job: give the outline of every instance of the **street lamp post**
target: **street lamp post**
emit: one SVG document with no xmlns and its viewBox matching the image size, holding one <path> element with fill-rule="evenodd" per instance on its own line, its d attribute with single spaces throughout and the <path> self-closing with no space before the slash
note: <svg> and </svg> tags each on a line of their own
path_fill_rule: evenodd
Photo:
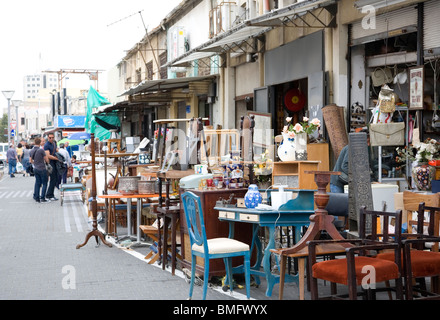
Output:
<svg viewBox="0 0 440 320">
<path fill-rule="evenodd" d="M 10 124 L 10 101 L 12 98 L 15 92 L 14 90 L 5 90 L 7 91 L 2 91 L 3 94 L 8 101 L 8 148 L 10 144 L 11 131 Z"/>
</svg>

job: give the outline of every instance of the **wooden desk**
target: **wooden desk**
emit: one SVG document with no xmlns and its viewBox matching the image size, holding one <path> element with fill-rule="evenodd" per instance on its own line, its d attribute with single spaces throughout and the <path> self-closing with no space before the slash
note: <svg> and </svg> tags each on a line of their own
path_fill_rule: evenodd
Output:
<svg viewBox="0 0 440 320">
<path fill-rule="evenodd" d="M 275 249 L 275 235 L 276 227 L 289 226 L 295 226 L 295 236 L 297 243 L 300 238 L 300 227 L 304 226 L 308 226 L 310 222 L 309 218 L 314 212 L 314 194 L 315 190 L 297 190 L 298 195 L 295 199 L 291 199 L 277 210 L 262 210 L 242 208 L 218 207 L 213 208 L 219 211 L 219 220 L 229 222 L 229 237 L 234 239 L 235 225 L 236 222 L 252 224 L 253 228 L 251 248 L 251 252 L 255 247 L 257 250 L 257 262 L 251 269 L 251 274 L 257 275 L 257 284 L 259 284 L 259 276 L 265 276 L 267 281 L 266 296 L 270 297 L 272 294 L 273 286 L 279 282 L 279 276 L 272 274 L 270 269 L 270 259 L 271 249 Z M 261 256 L 261 250 L 262 246 L 258 237 L 258 231 L 260 227 L 268 227 L 269 241 L 264 251 L 264 256 Z M 298 276 L 290 276 L 285 280 L 289 282 L 298 281 Z M 264 272 L 260 272 L 261 262 L 263 262 L 263 268 Z"/>
<path fill-rule="evenodd" d="M 109 232 L 114 230 L 116 239 L 118 238 L 116 233 L 115 212 L 115 204 L 116 200 L 127 199 L 127 237 L 131 237 L 131 199 L 137 199 L 137 233 L 136 244 L 140 244 L 140 233 L 139 229 L 141 216 L 142 204 L 142 199 L 149 199 L 160 196 L 157 194 L 126 194 L 114 193 L 112 194 L 100 195 L 97 197 L 110 200 L 110 210 L 107 211 L 108 220 L 107 218 L 108 228 Z"/>
</svg>

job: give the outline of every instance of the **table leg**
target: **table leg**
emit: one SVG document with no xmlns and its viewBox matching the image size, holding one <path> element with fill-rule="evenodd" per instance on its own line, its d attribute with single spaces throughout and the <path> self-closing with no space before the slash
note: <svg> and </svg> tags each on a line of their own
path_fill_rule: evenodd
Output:
<svg viewBox="0 0 440 320">
<path fill-rule="evenodd" d="M 159 197 L 158 201 L 159 203 L 159 207 L 163 207 L 162 206 L 164 199 L 162 193 L 162 178 L 159 178 L 158 185 L 159 191 L 158 189 L 159 193 Z"/>
<path fill-rule="evenodd" d="M 280 258 L 280 271 L 279 296 L 279 300 L 283 300 L 283 296 L 284 286 L 285 277 L 286 263 L 287 257 L 283 255 L 281 255 Z"/>
<path fill-rule="evenodd" d="M 270 297 L 272 294 L 273 286 L 280 282 L 280 276 L 276 276 L 271 273 L 270 261 L 271 253 L 271 249 L 274 249 L 275 245 L 275 231 L 276 229 L 274 225 L 270 225 L 272 226 L 267 226 L 269 234 L 269 241 L 266 247 L 264 252 L 263 263 L 263 267 L 266 278 L 267 283 L 266 296 Z M 298 281 L 298 275 L 293 276 L 289 275 L 285 275 L 285 282 L 289 282 Z M 285 266 L 285 260 L 284 263 Z"/>
<path fill-rule="evenodd" d="M 168 228 L 167 217 L 164 213 L 163 217 L 164 221 L 163 232 L 163 241 L 162 260 L 162 269 L 165 270 L 165 266 L 167 262 L 168 244 L 167 236 L 168 234 Z"/>
<path fill-rule="evenodd" d="M 136 242 L 131 245 L 131 247 L 140 247 L 147 246 L 147 244 L 142 243 L 140 237 L 141 237 L 140 226 L 141 215 L 142 205 L 142 200 L 141 198 L 137 198 L 137 211 L 136 209 L 137 217 L 136 227 L 137 229 L 136 238 Z"/>
<path fill-rule="evenodd" d="M 177 218 L 176 214 L 173 213 L 172 216 L 171 221 L 172 219 L 172 259 L 171 263 L 172 267 L 172 275 L 175 275 L 176 261 L 177 260 L 176 256 L 177 252 L 176 247 L 176 226 Z"/>
<path fill-rule="evenodd" d="M 132 227 L 131 222 L 132 222 L 131 220 L 132 202 L 131 198 L 128 198 L 127 201 L 127 236 L 130 237 L 131 237 L 131 231 Z"/>
<path fill-rule="evenodd" d="M 170 202 L 170 185 L 171 181 L 170 179 L 166 179 L 166 196 L 165 205 L 167 209 L 169 208 L 170 204 L 171 200 Z"/>
<path fill-rule="evenodd" d="M 299 298 L 300 300 L 304 300 L 305 286 L 305 262 L 306 258 L 298 258 L 298 270 L 299 290 Z"/>
<path fill-rule="evenodd" d="M 115 201 L 117 200 L 113 199 L 110 199 L 109 203 L 109 207 L 107 208 L 108 212 L 108 233 L 113 235 L 116 239 L 117 237 L 116 220 Z"/>
<path fill-rule="evenodd" d="M 257 257 L 256 262 L 251 268 L 251 272 L 255 277 L 255 281 L 258 286 L 261 284 L 260 277 L 261 272 L 259 271 L 261 266 L 261 262 L 263 257 L 262 252 L 262 247 L 261 242 L 258 237 L 259 225 L 253 223 L 252 228 L 252 237 L 250 250 L 251 256 L 255 247 L 257 251 Z M 235 221 L 229 221 L 229 238 L 232 239 L 234 238 L 235 230 Z M 245 266 L 241 265 L 233 268 L 233 273 L 244 273 L 244 267 Z M 225 282 L 228 282 L 227 276 Z"/>
<path fill-rule="evenodd" d="M 270 262 L 270 258 L 271 254 L 270 249 L 273 249 L 275 246 L 275 241 L 274 237 L 275 227 L 273 226 L 268 226 L 269 237 L 269 241 L 265 249 L 265 252 L 263 260 L 263 267 L 266 278 L 267 283 L 266 296 L 270 297 L 272 294 L 272 289 L 276 282 L 276 280 L 274 276 L 271 272 Z"/>
<path fill-rule="evenodd" d="M 161 226 L 161 220 L 162 214 L 157 213 L 158 229 L 158 255 L 156 256 L 160 257 L 161 253 L 163 252 L 163 248 L 161 232 L 161 228 L 163 228 L 163 226 Z"/>
</svg>

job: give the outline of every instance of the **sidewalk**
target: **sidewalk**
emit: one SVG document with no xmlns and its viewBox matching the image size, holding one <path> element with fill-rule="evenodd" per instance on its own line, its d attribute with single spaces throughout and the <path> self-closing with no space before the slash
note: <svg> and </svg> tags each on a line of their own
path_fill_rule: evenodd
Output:
<svg viewBox="0 0 440 320">
<path fill-rule="evenodd" d="M 66 199 L 62 207 L 59 200 L 45 204 L 36 203 L 32 198 L 34 181 L 34 177 L 25 177 L 17 173 L 15 178 L 11 178 L 6 174 L 0 181 L 1 220 L 0 245 L 0 299 L 81 299 L 88 300 L 92 299 L 163 300 L 186 299 L 188 294 L 188 285 L 183 278 L 172 275 L 155 266 L 149 265 L 144 260 L 116 247 L 109 248 L 103 244 L 96 248 L 95 237 L 91 238 L 86 246 L 76 250 L 76 245 L 83 243 L 89 230 L 85 207 L 80 200 L 79 193 L 72 192 Z M 234 299 L 211 289 L 207 299 L 219 300 Z M 201 287 L 195 287 L 195 297 L 201 297 Z"/>
<path fill-rule="evenodd" d="M 68 300 L 72 299 L 91 300 L 187 300 L 189 287 L 181 270 L 176 270 L 176 275 L 172 277 L 170 267 L 163 271 L 159 264 L 149 265 L 143 257 L 149 252 L 149 246 L 132 249 L 123 248 L 116 244 L 111 248 L 102 244 L 97 247 L 93 236 L 83 248 L 76 249 L 76 245 L 83 243 L 91 227 L 88 223 L 86 207 L 81 201 L 79 192 L 74 191 L 67 193 L 62 207 L 59 200 L 44 204 L 36 203 L 32 197 L 35 177 L 25 177 L 17 173 L 15 178 L 10 178 L 6 173 L 0 181 L 0 214 L 2 222 L 0 236 L 0 299 L 53 299 Z M 223 292 L 219 285 L 208 290 L 207 299 L 237 301 L 246 298 L 244 289 L 235 289 L 233 296 L 228 292 Z M 262 277 L 260 287 L 251 286 L 251 298 L 262 301 L 278 300 L 278 285 L 274 286 L 272 297 L 266 297 L 266 281 Z M 284 300 L 299 300 L 298 287 L 296 283 L 285 283 Z M 200 301 L 202 294 L 202 286 L 195 286 L 193 298 Z M 329 290 L 331 286 L 323 284 L 322 289 Z M 310 293 L 306 291 L 305 299 L 310 300 Z M 124 234 L 123 229 L 118 229 L 119 234 Z M 59 198 L 58 190 L 55 196 Z"/>
</svg>

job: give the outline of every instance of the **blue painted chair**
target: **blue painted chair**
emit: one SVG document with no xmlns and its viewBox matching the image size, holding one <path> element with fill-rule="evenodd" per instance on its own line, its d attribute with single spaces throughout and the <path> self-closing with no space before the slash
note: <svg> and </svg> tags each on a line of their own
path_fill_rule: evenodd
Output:
<svg viewBox="0 0 440 320">
<path fill-rule="evenodd" d="M 223 258 L 225 263 L 226 273 L 229 280 L 229 286 L 232 293 L 233 288 L 232 267 L 232 257 L 240 256 L 244 256 L 244 264 L 245 278 L 247 298 L 250 299 L 250 254 L 249 245 L 233 239 L 227 238 L 219 238 L 207 239 L 206 234 L 200 198 L 191 192 L 185 192 L 181 197 L 185 214 L 188 233 L 190 237 L 191 251 L 191 278 L 189 295 L 189 299 L 192 299 L 196 266 L 196 256 L 200 257 L 204 259 L 204 265 L 203 300 L 206 299 L 207 288 L 209 275 L 209 260 L 214 259 Z"/>
</svg>

